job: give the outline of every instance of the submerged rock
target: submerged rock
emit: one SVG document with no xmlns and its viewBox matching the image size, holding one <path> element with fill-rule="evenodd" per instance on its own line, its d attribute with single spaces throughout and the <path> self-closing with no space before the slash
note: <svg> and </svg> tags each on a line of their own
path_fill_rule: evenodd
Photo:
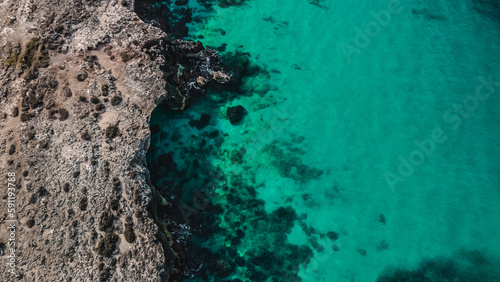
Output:
<svg viewBox="0 0 500 282">
<path fill-rule="evenodd" d="M 160 166 L 162 166 L 166 167 L 171 170 L 175 170 L 176 166 L 177 166 L 173 159 L 172 154 L 163 154 L 159 156 L 157 161 Z"/>
<path fill-rule="evenodd" d="M 211 117 L 210 115 L 203 113 L 205 114 L 202 114 L 199 120 L 192 120 L 188 123 L 191 127 L 195 127 L 199 130 L 203 129 L 204 128 L 209 124 Z"/>
<path fill-rule="evenodd" d="M 327 233 L 327 237 L 331 239 L 332 240 L 337 240 L 339 238 L 339 234 L 336 232 L 330 231 Z"/>
<path fill-rule="evenodd" d="M 207 79 L 203 78 L 205 77 L 199 76 L 196 80 L 197 85 L 200 87 L 206 87 L 207 85 L 207 81 L 208 83 Z"/>
<path fill-rule="evenodd" d="M 160 133 L 160 126 L 158 124 L 154 124 L 150 126 L 151 134 L 152 135 L 154 135 L 158 133 L 159 131 Z"/>
<path fill-rule="evenodd" d="M 238 106 L 232 107 L 228 107 L 227 111 L 227 115 L 232 125 L 235 125 L 241 122 L 244 117 L 247 113 L 247 111 L 243 106 L 239 105 Z"/>
</svg>

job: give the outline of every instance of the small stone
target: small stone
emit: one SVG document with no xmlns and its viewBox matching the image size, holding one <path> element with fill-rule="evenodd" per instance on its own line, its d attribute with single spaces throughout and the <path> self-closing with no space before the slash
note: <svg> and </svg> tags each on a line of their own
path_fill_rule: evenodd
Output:
<svg viewBox="0 0 500 282">
<path fill-rule="evenodd" d="M 213 77 L 212 77 L 217 83 L 222 84 L 226 84 L 230 82 L 231 78 L 229 75 L 225 74 L 224 73 L 220 71 L 217 71 L 213 73 Z"/>
<path fill-rule="evenodd" d="M 199 87 L 204 87 L 207 83 L 207 79 L 203 78 L 205 77 L 200 76 L 196 79 L 196 83 L 197 83 Z"/>
</svg>

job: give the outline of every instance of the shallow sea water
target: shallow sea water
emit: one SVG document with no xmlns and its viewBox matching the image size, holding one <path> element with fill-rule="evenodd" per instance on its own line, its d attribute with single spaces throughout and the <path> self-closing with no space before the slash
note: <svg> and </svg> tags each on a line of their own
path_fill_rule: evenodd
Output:
<svg viewBox="0 0 500 282">
<path fill-rule="evenodd" d="M 308 216 L 296 222 L 286 239 L 290 244 L 307 245 L 313 250 L 313 257 L 300 265 L 299 275 L 302 281 L 374 281 L 388 268 L 416 269 L 422 260 L 442 257 L 462 260 L 466 251 L 479 251 L 492 266 L 500 263 L 500 118 L 498 113 L 500 106 L 500 9 L 495 1 L 403 1 L 343 1 L 285 1 L 251 0 L 242 5 L 228 8 L 215 8 L 216 12 L 191 35 L 203 35 L 202 43 L 211 46 L 227 45 L 227 51 L 250 52 L 252 62 L 264 67 L 270 74 L 269 81 L 259 77 L 247 82 L 256 92 L 268 82 L 270 89 L 265 95 L 242 96 L 224 105 L 210 105 L 210 98 L 193 107 L 185 118 L 172 118 L 173 114 L 156 110 L 151 123 L 160 123 L 163 132 L 182 131 L 188 144 L 192 135 L 200 134 L 198 130 L 187 126 L 187 118 L 208 110 L 212 116 L 210 127 L 226 135 L 219 151 L 228 150 L 208 158 L 213 166 L 242 177 L 246 184 L 256 187 L 256 198 L 265 201 L 265 210 L 270 214 L 279 207 L 290 206 L 299 215 Z M 231 125 L 225 115 L 226 106 L 243 105 L 249 112 L 240 125 Z M 248 230 L 245 239 L 237 248 L 241 256 L 262 238 Z M 240 164 L 230 157 L 230 151 L 245 149 Z M 218 196 L 213 201 L 227 204 L 227 191 L 217 190 Z M 173 149 L 153 138 L 153 146 Z M 481 269 L 498 278 L 495 267 Z M 335 241 L 325 235 L 331 230 L 339 234 Z M 223 219 L 219 226 L 232 230 Z M 244 268 L 233 276 L 243 278 Z M 178 155 L 177 159 L 189 159 L 190 155 Z M 311 235 L 304 230 L 311 227 L 315 230 Z M 206 247 L 217 248 L 211 240 Z"/>
</svg>

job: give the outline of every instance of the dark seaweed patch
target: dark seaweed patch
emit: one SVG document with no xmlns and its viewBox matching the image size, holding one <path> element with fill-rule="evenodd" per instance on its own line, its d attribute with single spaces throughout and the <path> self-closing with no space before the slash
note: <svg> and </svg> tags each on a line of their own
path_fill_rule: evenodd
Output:
<svg viewBox="0 0 500 282">
<path fill-rule="evenodd" d="M 279 173 L 283 177 L 292 179 L 298 182 L 305 183 L 322 175 L 324 171 L 305 165 L 299 156 L 305 154 L 305 152 L 298 148 L 293 143 L 289 143 L 276 141 L 262 149 L 273 157 L 273 165 L 277 168 Z"/>
<path fill-rule="evenodd" d="M 472 1 L 472 3 L 474 10 L 476 10 L 479 14 L 487 16 L 491 18 L 496 21 L 500 21 L 500 3 L 496 0 L 476 0 Z"/>
<path fill-rule="evenodd" d="M 463 250 L 458 252 L 452 257 L 449 258 L 439 257 L 431 259 L 424 259 L 417 268 L 413 270 L 388 268 L 378 277 L 377 282 L 424 281 L 499 281 L 500 275 L 495 263 L 488 261 L 484 254 L 476 250 L 470 251 Z"/>
<path fill-rule="evenodd" d="M 169 205 L 158 205 L 155 212 L 160 219 L 169 222 L 168 229 L 179 245 L 174 247 L 179 253 L 184 277 L 196 277 L 205 281 L 212 279 L 221 280 L 237 273 L 247 273 L 239 278 L 243 280 L 261 281 L 271 277 L 285 277 L 289 281 L 299 281 L 297 274 L 300 264 L 308 264 L 314 252 L 307 245 L 299 246 L 287 243 L 287 237 L 298 217 L 291 207 L 281 207 L 269 214 L 264 208 L 264 202 L 257 198 L 255 179 L 248 179 L 244 176 L 227 171 L 213 165 L 212 158 L 226 156 L 231 163 L 243 165 L 244 147 L 230 151 L 218 152 L 225 137 L 209 125 L 199 130 L 200 134 L 190 135 L 181 130 L 184 119 L 184 127 L 189 128 L 192 112 L 171 113 L 171 118 L 177 120 L 180 128 L 164 128 L 172 133 L 163 138 L 157 133 L 153 138 L 147 157 L 152 180 L 163 198 L 168 199 Z M 211 115 L 219 108 L 207 105 L 203 110 Z M 243 257 L 238 252 L 243 246 L 247 251 Z M 155 112 L 151 120 L 155 124 Z M 155 111 L 166 111 L 162 107 Z M 323 248 L 318 244 L 317 249 Z"/>
<path fill-rule="evenodd" d="M 160 28 L 175 38 L 183 38 L 187 36 L 189 31 L 187 25 L 188 23 L 192 22 L 192 10 L 186 6 L 187 1 L 167 1 L 145 0 L 134 2 L 134 7 L 137 14 L 143 21 L 151 24 Z"/>
</svg>

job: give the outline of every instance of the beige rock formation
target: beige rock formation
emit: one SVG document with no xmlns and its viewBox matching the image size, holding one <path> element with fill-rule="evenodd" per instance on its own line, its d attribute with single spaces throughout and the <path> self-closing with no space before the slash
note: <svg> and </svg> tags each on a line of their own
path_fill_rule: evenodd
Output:
<svg viewBox="0 0 500 282">
<path fill-rule="evenodd" d="M 7 179 L 9 173 L 15 173 L 15 215 L 17 220 L 15 234 L 15 279 L 5 266 L 8 261 L 9 216 L 7 181 L 2 181 L 0 208 L 0 245 L 2 251 L 0 275 L 2 281 L 166 281 L 173 272 L 174 254 L 169 245 L 169 236 L 154 221 L 155 203 L 161 202 L 150 183 L 145 158 L 150 136 L 148 124 L 150 114 L 165 93 L 165 83 L 160 66 L 163 58 L 151 56 L 144 51 L 153 42 L 160 42 L 166 37 L 162 31 L 142 22 L 131 9 L 134 3 L 125 1 L 57 1 L 35 0 L 30 1 L 0 0 L 0 178 Z"/>
</svg>

